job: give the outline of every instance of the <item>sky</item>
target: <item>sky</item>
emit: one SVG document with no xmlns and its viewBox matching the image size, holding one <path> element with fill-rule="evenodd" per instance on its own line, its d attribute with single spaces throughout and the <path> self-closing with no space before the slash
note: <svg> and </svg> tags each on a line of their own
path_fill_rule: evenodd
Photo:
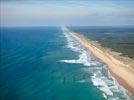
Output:
<svg viewBox="0 0 134 100">
<path fill-rule="evenodd" d="M 0 0 L 0 25 L 3 26 L 48 26 L 63 25 L 82 26 L 134 26 L 134 0 Z"/>
</svg>

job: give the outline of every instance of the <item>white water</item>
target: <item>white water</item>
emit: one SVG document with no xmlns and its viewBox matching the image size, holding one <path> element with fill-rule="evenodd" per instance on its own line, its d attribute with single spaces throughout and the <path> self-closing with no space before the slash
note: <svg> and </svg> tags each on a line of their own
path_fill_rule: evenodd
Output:
<svg viewBox="0 0 134 100">
<path fill-rule="evenodd" d="M 89 77 L 92 81 L 93 85 L 95 86 L 102 91 L 102 96 L 108 100 L 130 100 L 129 96 L 127 95 L 127 91 L 121 86 L 118 84 L 114 77 L 112 77 L 112 76 L 108 70 L 106 65 L 99 60 L 90 52 L 89 51 L 87 52 L 85 48 L 80 45 L 79 42 L 74 39 L 71 35 L 66 32 L 63 32 L 63 33 L 67 40 L 67 48 L 70 48 L 72 51 L 80 53 L 79 54 L 79 58 L 77 59 L 73 59 L 67 60 L 69 59 L 60 60 L 60 62 L 66 63 L 83 64 L 83 65 L 88 67 L 85 68 L 84 66 L 82 70 L 89 73 L 90 75 L 91 73 L 91 77 Z M 81 81 L 77 81 L 80 83 L 88 82 L 85 80 L 79 80 Z"/>
</svg>

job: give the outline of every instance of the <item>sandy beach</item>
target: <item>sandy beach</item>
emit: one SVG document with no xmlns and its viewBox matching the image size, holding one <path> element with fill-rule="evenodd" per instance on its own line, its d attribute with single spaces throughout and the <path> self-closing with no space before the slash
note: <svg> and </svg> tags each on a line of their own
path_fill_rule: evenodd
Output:
<svg viewBox="0 0 134 100">
<path fill-rule="evenodd" d="M 66 28 L 63 29 L 67 32 L 73 37 L 84 47 L 88 50 L 90 51 L 97 57 L 105 63 L 107 64 L 109 69 L 112 74 L 117 80 L 119 83 L 120 84 L 125 88 L 133 95 L 134 95 L 134 60 L 129 58 L 120 56 L 119 53 L 112 51 L 108 49 L 104 48 L 99 44 L 96 42 L 90 40 L 83 36 L 79 34 L 74 32 L 71 32 Z"/>
</svg>

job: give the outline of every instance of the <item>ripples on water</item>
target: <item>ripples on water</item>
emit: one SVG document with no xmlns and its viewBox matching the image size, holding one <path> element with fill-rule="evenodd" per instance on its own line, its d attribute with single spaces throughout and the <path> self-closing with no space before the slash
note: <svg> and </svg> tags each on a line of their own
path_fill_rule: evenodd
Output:
<svg viewBox="0 0 134 100">
<path fill-rule="evenodd" d="M 0 100 L 106 100 L 126 100 L 127 96 L 126 91 L 122 89 L 110 74 L 107 69 L 105 64 L 104 64 L 95 57 L 84 48 L 68 34 L 61 31 L 61 29 L 56 27 L 32 27 L 30 28 L 1 28 L 1 39 L 0 41 L 1 45 L 0 58 L 1 56 L 0 65 L 0 76 L 1 74 L 0 83 Z"/>
</svg>

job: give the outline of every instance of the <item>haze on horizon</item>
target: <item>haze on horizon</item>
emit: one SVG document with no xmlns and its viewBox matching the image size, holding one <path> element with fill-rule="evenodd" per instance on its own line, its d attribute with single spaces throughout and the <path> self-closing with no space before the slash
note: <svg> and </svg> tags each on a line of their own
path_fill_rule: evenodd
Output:
<svg viewBox="0 0 134 100">
<path fill-rule="evenodd" d="M 43 26 L 66 25 L 85 26 L 134 26 L 134 1 L 130 0 L 0 0 L 0 4 L 1 4 L 0 8 L 1 16 L 0 20 L 1 26 Z"/>
</svg>

